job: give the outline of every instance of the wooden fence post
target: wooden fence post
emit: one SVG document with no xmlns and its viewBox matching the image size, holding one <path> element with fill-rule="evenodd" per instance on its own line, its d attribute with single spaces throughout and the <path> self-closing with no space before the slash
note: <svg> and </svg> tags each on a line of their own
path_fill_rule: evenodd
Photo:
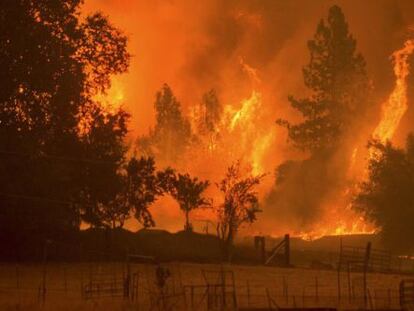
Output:
<svg viewBox="0 0 414 311">
<path fill-rule="evenodd" d="M 250 287 L 248 279 L 246 283 L 247 289 L 247 306 L 250 307 Z"/>
<path fill-rule="evenodd" d="M 191 310 L 194 310 L 194 287 L 192 284 L 191 289 Z"/>
<path fill-rule="evenodd" d="M 368 303 L 367 282 L 367 275 L 369 264 L 371 249 L 371 242 L 368 242 L 367 244 L 364 262 L 363 284 L 364 296 L 364 305 L 366 309 Z"/>
<path fill-rule="evenodd" d="M 389 289 L 387 290 L 388 302 L 388 307 L 390 310 L 391 306 L 391 290 Z"/>
<path fill-rule="evenodd" d="M 306 287 L 303 287 L 302 296 L 302 308 L 305 308 L 305 297 Z"/>
<path fill-rule="evenodd" d="M 338 305 L 341 300 L 341 279 L 340 277 L 342 261 L 342 248 L 343 250 L 342 243 L 342 236 L 340 239 L 340 247 L 338 263 L 337 272 L 337 291 Z"/>
<path fill-rule="evenodd" d="M 285 297 L 286 301 L 287 306 L 289 302 L 288 289 L 288 283 L 284 275 L 282 279 L 283 281 L 283 293 Z"/>
<path fill-rule="evenodd" d="M 44 306 L 46 299 L 46 284 L 47 266 L 47 255 L 48 241 L 46 240 L 44 244 L 43 253 L 43 263 L 42 280 L 41 291 L 42 299 L 42 303 Z"/>
<path fill-rule="evenodd" d="M 64 286 L 65 294 L 66 294 L 68 289 L 67 284 L 67 268 L 64 264 L 63 270 L 64 268 Z"/>
<path fill-rule="evenodd" d="M 17 262 L 15 267 L 16 283 L 16 289 L 19 289 L 20 287 L 20 275 L 19 266 Z"/>
<path fill-rule="evenodd" d="M 290 266 L 290 238 L 289 234 L 286 234 L 285 237 L 285 244 L 284 242 L 285 250 L 284 248 L 285 254 L 285 266 L 288 267 Z"/>
<path fill-rule="evenodd" d="M 315 289 L 316 303 L 320 302 L 319 301 L 319 287 L 318 289 L 319 285 L 318 278 L 316 275 L 315 280 Z"/>
</svg>

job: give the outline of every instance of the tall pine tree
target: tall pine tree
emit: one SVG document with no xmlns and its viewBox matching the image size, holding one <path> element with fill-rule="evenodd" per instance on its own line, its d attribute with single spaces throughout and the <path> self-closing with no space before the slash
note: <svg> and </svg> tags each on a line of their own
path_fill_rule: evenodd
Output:
<svg viewBox="0 0 414 311">
<path fill-rule="evenodd" d="M 351 128 L 357 115 L 363 113 L 367 105 L 367 91 L 370 87 L 369 81 L 367 77 L 364 58 L 356 50 L 356 41 L 349 32 L 347 23 L 340 7 L 334 6 L 330 8 L 328 18 L 326 22 L 322 19 L 318 25 L 313 39 L 308 42 L 308 47 L 310 54 L 310 63 L 303 68 L 304 85 L 310 90 L 310 97 L 300 99 L 290 96 L 289 100 L 292 107 L 301 113 L 304 121 L 295 125 L 285 120 L 278 120 L 277 124 L 287 127 L 289 138 L 297 148 L 313 153 L 324 150 L 335 148 L 340 142 L 347 130 Z"/>
<path fill-rule="evenodd" d="M 281 214 L 290 215 L 298 222 L 301 230 L 312 230 L 314 223 L 320 221 L 321 217 L 325 211 L 326 201 L 332 202 L 332 206 L 344 206 L 343 202 L 336 204 L 336 200 L 348 200 L 343 195 L 343 186 L 347 183 L 349 162 L 352 152 L 348 142 L 352 135 L 366 118 L 362 117 L 370 106 L 370 84 L 366 71 L 364 58 L 356 51 L 356 41 L 350 33 L 342 10 L 337 6 L 332 6 L 329 11 L 327 20 L 320 20 L 313 38 L 308 43 L 310 61 L 303 69 L 304 82 L 310 96 L 303 98 L 289 97 L 290 105 L 302 115 L 302 122 L 293 124 L 285 120 L 278 120 L 277 123 L 287 128 L 289 141 L 298 149 L 305 152 L 308 157 L 301 161 L 283 163 L 277 170 L 276 186 L 267 198 L 267 204 L 276 207 Z"/>
</svg>

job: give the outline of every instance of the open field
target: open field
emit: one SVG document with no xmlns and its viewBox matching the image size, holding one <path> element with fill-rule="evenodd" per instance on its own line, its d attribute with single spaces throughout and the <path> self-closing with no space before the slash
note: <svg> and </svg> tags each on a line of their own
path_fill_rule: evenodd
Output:
<svg viewBox="0 0 414 311">
<path fill-rule="evenodd" d="M 194 264 L 186 263 L 171 263 L 163 265 L 172 274 L 167 278 L 162 303 L 164 307 L 160 305 L 160 295 L 156 285 L 156 265 L 130 264 L 129 269 L 132 275 L 136 275 L 135 285 L 129 299 L 125 299 L 121 287 L 128 269 L 124 263 L 71 263 L 69 264 L 27 265 L 4 264 L 0 266 L 0 310 L 149 310 L 151 305 L 153 310 L 207 310 L 206 284 L 215 284 L 221 275 L 225 275 L 227 300 L 232 300 L 232 294 L 234 290 L 237 307 L 267 307 L 271 301 L 281 307 L 312 307 L 316 306 L 331 307 L 338 307 L 342 309 L 356 309 L 364 306 L 361 273 L 351 273 L 351 286 L 349 286 L 346 272 L 341 273 L 341 298 L 338 297 L 338 279 L 336 270 L 319 270 L 255 266 Z M 405 276 L 390 274 L 379 274 L 369 273 L 367 278 L 368 290 L 368 299 L 366 307 L 376 309 L 399 309 L 399 283 Z M 88 296 L 80 290 L 93 283 L 103 285 Z M 231 273 L 220 274 L 219 271 L 232 271 L 234 276 L 234 287 Z"/>
</svg>

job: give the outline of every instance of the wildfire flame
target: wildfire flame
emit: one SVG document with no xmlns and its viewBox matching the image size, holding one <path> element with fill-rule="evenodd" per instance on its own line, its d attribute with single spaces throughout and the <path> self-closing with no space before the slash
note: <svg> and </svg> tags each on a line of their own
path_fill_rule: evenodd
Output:
<svg viewBox="0 0 414 311">
<path fill-rule="evenodd" d="M 124 86 L 120 80 L 115 77 L 111 81 L 111 86 L 109 90 L 104 94 L 101 93 L 96 96 L 95 97 L 95 101 L 96 100 L 101 103 L 101 104 L 106 110 L 110 111 L 110 112 L 115 110 L 122 106 L 125 101 L 125 93 Z"/>
<path fill-rule="evenodd" d="M 391 55 L 394 63 L 394 73 L 396 77 L 396 81 L 395 86 L 387 101 L 382 106 L 382 117 L 380 122 L 374 131 L 373 137 L 383 143 L 393 138 L 401 120 L 408 108 L 407 87 L 407 78 L 410 72 L 408 58 L 414 50 L 414 40 L 407 40 L 402 49 L 396 51 Z"/>
<path fill-rule="evenodd" d="M 414 40 L 407 40 L 402 48 L 394 52 L 391 57 L 394 65 L 393 71 L 396 79 L 394 88 L 386 101 L 382 104 L 381 111 L 381 118 L 373 133 L 373 138 L 378 140 L 383 143 L 392 139 L 396 132 L 402 118 L 405 114 L 408 108 L 407 85 L 407 78 L 410 73 L 410 67 L 408 61 L 409 56 L 414 52 Z M 323 236 L 330 235 L 370 234 L 376 232 L 377 228 L 352 210 L 352 205 L 346 203 L 346 199 L 352 192 L 352 185 L 344 190 L 343 197 L 338 200 L 343 200 L 343 204 L 346 206 L 338 215 L 338 212 L 328 212 L 323 218 L 328 220 L 322 220 L 317 227 L 309 232 L 299 234 L 304 240 L 312 240 Z M 358 149 L 356 146 L 352 152 L 348 175 L 352 175 L 352 171 L 355 165 Z M 369 159 L 376 155 L 373 150 L 369 150 Z M 367 172 L 362 175 L 362 179 L 366 178 Z"/>
<path fill-rule="evenodd" d="M 206 135 L 202 132 L 198 133 L 201 143 L 190 148 L 185 158 L 190 160 L 182 162 L 183 167 L 178 167 L 174 164 L 177 169 L 186 170 L 199 177 L 213 181 L 219 181 L 227 167 L 237 161 L 241 161 L 244 172 L 256 175 L 265 174 L 273 170 L 276 164 L 269 160 L 274 157 L 272 153 L 277 136 L 273 118 L 263 103 L 263 98 L 260 89 L 260 79 L 258 75 L 258 71 L 247 64 L 240 58 L 241 69 L 251 83 L 251 90 L 250 95 L 235 102 L 224 105 L 221 117 L 214 132 Z M 195 105 L 190 109 L 190 120 L 195 132 L 199 128 L 198 123 L 202 118 L 204 107 Z M 258 191 L 260 196 L 264 196 L 272 185 L 272 179 L 268 178 L 259 187 Z M 208 195 L 218 202 L 222 199 L 220 194 L 215 187 L 210 187 Z M 195 214 L 203 218 L 211 216 L 213 221 L 214 215 L 208 215 L 208 211 L 200 211 L 201 215 Z"/>
<path fill-rule="evenodd" d="M 214 163 L 208 164 L 209 172 L 199 171 L 198 167 L 204 168 L 206 159 L 204 150 L 198 150 L 200 163 L 193 158 L 187 169 L 203 178 L 218 180 L 222 174 L 224 166 L 238 159 L 250 164 L 253 174 L 262 174 L 273 168 L 276 163 L 267 163 L 266 158 L 277 138 L 272 121 L 267 126 L 263 114 L 262 94 L 255 89 L 260 88 L 261 81 L 256 70 L 240 59 L 240 64 L 252 83 L 252 91 L 250 97 L 241 100 L 238 105 L 225 105 L 224 110 L 224 115 L 220 124 L 217 137 L 211 137 L 207 147 L 209 151 L 210 159 Z M 414 40 L 407 40 L 402 48 L 392 53 L 393 69 L 395 76 L 395 86 L 388 98 L 382 105 L 381 112 L 381 118 L 372 135 L 382 143 L 392 139 L 396 132 L 402 118 L 408 109 L 407 86 L 407 78 L 410 73 L 408 59 L 414 50 Z M 312 229 L 305 232 L 299 232 L 298 235 L 304 239 L 311 240 L 328 235 L 370 234 L 375 232 L 377 228 L 370 224 L 353 210 L 349 200 L 353 187 L 345 187 L 343 192 L 333 205 L 341 208 L 332 208 L 332 202 L 327 202 L 324 211 L 324 215 Z M 125 100 L 125 94 L 123 86 L 119 80 L 113 79 L 111 88 L 106 95 L 99 95 L 98 100 L 109 109 L 118 108 Z M 355 166 L 358 148 L 354 147 L 350 156 L 349 175 L 350 179 Z"/>
<path fill-rule="evenodd" d="M 226 106 L 225 113 L 229 116 L 224 118 L 227 131 L 227 137 L 231 140 L 233 145 L 237 148 L 237 152 L 232 154 L 235 158 L 242 159 L 251 165 L 253 175 L 254 174 L 262 174 L 266 172 L 264 158 L 275 139 L 275 134 L 271 126 L 264 128 L 260 126 L 262 106 L 262 94 L 254 89 L 250 97 L 241 101 L 241 108 L 237 111 L 231 105 Z"/>
<path fill-rule="evenodd" d="M 325 236 L 351 235 L 355 235 L 370 234 L 375 233 L 376 229 L 371 225 L 367 223 L 362 217 L 353 217 L 351 222 L 345 219 L 339 221 L 339 225 L 336 223 L 334 227 L 330 227 L 329 224 L 323 224 L 318 226 L 314 230 L 307 232 L 299 234 L 302 239 L 309 241 L 315 240 L 321 238 Z M 339 217 L 343 218 L 343 215 L 336 215 Z"/>
<path fill-rule="evenodd" d="M 192 161 L 185 161 L 186 167 L 182 168 L 201 178 L 216 181 L 221 179 L 226 168 L 237 160 L 241 161 L 244 172 L 256 175 L 264 174 L 273 169 L 276 164 L 267 162 L 267 160 L 272 151 L 271 147 L 275 145 L 276 135 L 272 118 L 267 119 L 266 109 L 263 104 L 261 92 L 253 89 L 248 97 L 241 100 L 233 104 L 228 104 L 224 106 L 222 117 L 217 130 L 218 134 L 208 138 L 204 143 L 206 145 L 192 148 L 191 153 L 188 157 Z M 207 211 L 194 211 L 194 216 L 215 221 L 215 214 Z M 210 187 L 208 195 L 213 198 L 214 202 L 219 202 L 223 199 L 215 187 Z M 267 183 L 270 179 L 261 184 L 258 190 L 260 197 L 264 195 L 272 185 Z M 194 118 L 193 123 L 197 121 L 197 110 L 190 115 Z"/>
<path fill-rule="evenodd" d="M 249 126 L 252 120 L 254 113 L 260 108 L 261 104 L 261 94 L 253 89 L 253 91 L 249 99 L 243 99 L 241 102 L 241 107 L 239 110 L 235 110 L 232 106 L 228 105 L 226 107 L 226 113 L 230 114 L 230 119 L 229 128 L 230 132 L 233 132 L 237 126 L 242 127 Z"/>
</svg>

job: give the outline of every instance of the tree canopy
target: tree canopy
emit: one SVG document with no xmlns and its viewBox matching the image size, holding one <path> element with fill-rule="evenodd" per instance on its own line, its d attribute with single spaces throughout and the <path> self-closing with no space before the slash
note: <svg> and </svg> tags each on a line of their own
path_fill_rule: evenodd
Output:
<svg viewBox="0 0 414 311">
<path fill-rule="evenodd" d="M 414 137 L 411 133 L 407 139 L 405 149 L 400 149 L 393 146 L 390 143 L 382 144 L 377 141 L 372 141 L 369 145 L 370 151 L 373 155 L 370 159 L 368 169 L 368 179 L 360 184 L 359 192 L 356 196 L 354 204 L 355 208 L 376 224 L 380 229 L 382 237 L 387 247 L 401 251 L 412 251 L 414 228 L 411 223 L 414 216 Z"/>
<path fill-rule="evenodd" d="M 0 181 L 1 227 L 10 234 L 17 234 L 15 228 L 20 228 L 23 235 L 29 232 L 35 235 L 56 237 L 56 231 L 78 228 L 81 220 L 93 223 L 90 211 L 96 208 L 97 203 L 111 201 L 112 187 L 116 190 L 118 165 L 124 160 L 125 149 L 123 144 L 129 114 L 121 109 L 113 112 L 106 111 L 95 99 L 96 94 L 107 92 L 112 75 L 125 72 L 129 65 L 130 56 L 127 50 L 127 38 L 101 14 L 97 13 L 82 19 L 80 12 L 82 0 L 5 0 L 0 3 L 0 79 L 2 86 L 0 90 Z"/>
</svg>

